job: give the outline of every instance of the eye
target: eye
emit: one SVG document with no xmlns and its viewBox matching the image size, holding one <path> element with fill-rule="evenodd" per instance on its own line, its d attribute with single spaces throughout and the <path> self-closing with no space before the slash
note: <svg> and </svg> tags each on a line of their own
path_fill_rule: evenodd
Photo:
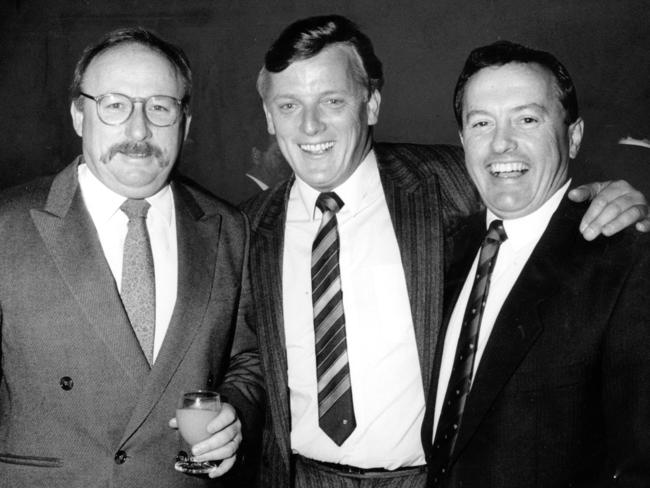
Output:
<svg viewBox="0 0 650 488">
<path fill-rule="evenodd" d="M 537 117 L 529 116 L 525 116 L 521 118 L 521 120 L 522 124 L 527 125 L 533 125 L 538 123 L 539 121 Z"/>
<path fill-rule="evenodd" d="M 340 98 L 329 98 L 325 100 L 325 104 L 330 106 L 333 107 L 338 107 L 344 104 L 344 100 Z"/>
<path fill-rule="evenodd" d="M 492 121 L 488 119 L 481 119 L 475 118 L 473 119 L 469 119 L 466 125 L 469 129 L 480 130 L 484 130 L 491 126 L 492 125 Z"/>
<path fill-rule="evenodd" d="M 285 112 L 290 112 L 296 109 L 296 104 L 292 102 L 286 102 L 279 105 L 279 107 L 280 111 Z"/>
<path fill-rule="evenodd" d="M 169 112 L 170 110 L 171 109 L 167 106 L 159 104 L 155 104 L 150 107 L 149 108 L 150 111 L 155 112 Z"/>
<path fill-rule="evenodd" d="M 126 104 L 122 102 L 116 101 L 108 103 L 105 103 L 103 108 L 106 110 L 115 111 L 122 111 L 126 109 Z"/>
</svg>

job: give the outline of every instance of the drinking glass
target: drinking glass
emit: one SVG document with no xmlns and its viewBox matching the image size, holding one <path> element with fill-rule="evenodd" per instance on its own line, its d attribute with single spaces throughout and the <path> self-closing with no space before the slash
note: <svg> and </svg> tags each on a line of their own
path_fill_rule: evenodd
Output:
<svg viewBox="0 0 650 488">
<path fill-rule="evenodd" d="M 176 412 L 176 418 L 179 432 L 185 441 L 191 446 L 212 436 L 207 430 L 208 423 L 217 416 L 221 408 L 221 403 L 219 394 L 213 391 L 203 390 L 184 392 L 179 399 Z M 175 470 L 190 474 L 204 474 L 209 472 L 213 467 L 218 465 L 220 461 L 212 461 L 198 462 L 192 461 L 185 451 L 179 451 L 175 465 Z"/>
</svg>

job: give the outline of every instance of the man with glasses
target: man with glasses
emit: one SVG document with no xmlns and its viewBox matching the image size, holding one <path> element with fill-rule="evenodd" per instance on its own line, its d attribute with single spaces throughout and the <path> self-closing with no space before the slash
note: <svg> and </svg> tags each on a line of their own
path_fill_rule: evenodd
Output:
<svg viewBox="0 0 650 488">
<path fill-rule="evenodd" d="M 82 54 L 73 76 L 71 113 L 75 131 L 82 137 L 83 154 L 54 178 L 45 178 L 0 196 L 0 311 L 2 340 L 0 382 L 0 476 L 2 486 L 86 487 L 91 486 L 140 487 L 224 486 L 216 478 L 233 468 L 241 442 L 259 430 L 260 404 L 263 397 L 255 333 L 248 321 L 250 287 L 247 269 L 248 229 L 241 212 L 170 176 L 190 126 L 191 71 L 183 51 L 140 28 L 112 32 Z M 183 390 L 215 389 L 222 394 L 223 408 L 207 427 L 210 437 L 191 449 L 196 460 L 222 460 L 205 478 L 175 471 L 174 458 L 182 444 L 170 421 Z"/>
</svg>

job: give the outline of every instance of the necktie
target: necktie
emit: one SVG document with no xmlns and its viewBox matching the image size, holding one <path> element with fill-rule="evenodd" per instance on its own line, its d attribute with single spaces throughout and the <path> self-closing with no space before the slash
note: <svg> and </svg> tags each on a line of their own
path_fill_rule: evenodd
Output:
<svg viewBox="0 0 650 488">
<path fill-rule="evenodd" d="M 315 348 L 317 369 L 319 424 L 320 428 L 339 446 L 345 441 L 356 427 L 353 405 L 347 349 L 345 325 L 339 264 L 339 243 L 336 213 L 342 208 L 343 203 L 336 193 L 320 193 L 315 205 L 322 211 L 322 220 L 312 247 L 312 298 L 314 309 Z"/>
<path fill-rule="evenodd" d="M 433 462 L 431 472 L 434 478 L 434 483 L 444 475 L 454 448 L 467 398 L 471 387 L 473 370 L 480 324 L 488 294 L 491 275 L 497 256 L 500 244 L 507 239 L 502 221 L 496 220 L 491 223 L 481 248 L 474 282 L 469 297 L 456 350 L 453 366 L 443 404 L 434 443 Z"/>
<path fill-rule="evenodd" d="M 146 217 L 150 204 L 145 200 L 129 199 L 124 202 L 120 208 L 129 218 L 127 234 L 125 239 L 123 255 L 121 297 L 131 324 L 149 364 L 153 364 L 153 353 L 155 318 L 155 280 L 153 258 L 146 223 Z"/>
</svg>

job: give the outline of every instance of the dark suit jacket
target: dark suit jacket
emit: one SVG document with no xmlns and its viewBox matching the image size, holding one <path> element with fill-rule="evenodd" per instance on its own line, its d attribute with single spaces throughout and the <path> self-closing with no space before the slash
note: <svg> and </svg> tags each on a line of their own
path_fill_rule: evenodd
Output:
<svg viewBox="0 0 650 488">
<path fill-rule="evenodd" d="M 376 144 L 375 148 L 381 180 L 400 249 L 410 301 L 425 392 L 428 388 L 442 308 L 443 258 L 444 246 L 443 229 L 454 229 L 462 218 L 477 209 L 477 200 L 474 188 L 465 172 L 460 149 L 453 146 L 425 146 L 401 144 Z M 282 298 L 282 258 L 287 199 L 293 178 L 261 194 L 243 207 L 250 217 L 252 233 L 250 257 L 253 292 L 257 312 L 258 334 L 263 370 L 267 385 L 269 404 L 263 436 L 263 448 L 260 486 L 284 488 L 291 486 L 293 475 L 290 444 L 290 414 Z"/>
<path fill-rule="evenodd" d="M 0 195 L 0 301 L 2 345 L 0 393 L 0 484 L 4 487 L 161 487 L 206 486 L 206 481 L 173 471 L 174 457 L 181 446 L 178 434 L 166 425 L 175 412 L 178 396 L 183 390 L 215 387 L 237 408 L 247 429 L 259 428 L 263 395 L 255 333 L 247 319 L 250 305 L 250 285 L 247 268 L 248 233 L 244 215 L 231 207 L 182 183 L 171 184 L 176 208 L 178 251 L 178 295 L 169 328 L 155 364 L 150 369 L 127 318 L 93 224 L 85 208 L 77 182 L 77 160 L 58 175 Z"/>
<path fill-rule="evenodd" d="M 464 488 L 537 488 L 617 486 L 650 487 L 650 323 L 650 238 L 630 231 L 587 243 L 578 232 L 578 225 L 587 205 L 572 203 L 565 199 L 554 215 L 500 311 L 477 371 L 467 402 L 448 476 L 440 486 Z M 446 315 L 451 311 L 485 232 L 485 217 L 482 213 L 469 220 L 466 228 L 457 234 L 456 260 L 449 274 Z M 443 341 L 439 345 L 424 428 L 430 449 L 438 370 Z"/>
</svg>

